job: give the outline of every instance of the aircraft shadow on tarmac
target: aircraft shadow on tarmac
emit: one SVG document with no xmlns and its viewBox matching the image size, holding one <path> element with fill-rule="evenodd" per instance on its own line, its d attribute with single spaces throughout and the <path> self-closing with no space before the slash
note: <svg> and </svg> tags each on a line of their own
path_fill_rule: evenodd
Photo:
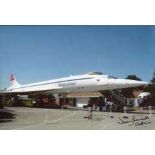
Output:
<svg viewBox="0 0 155 155">
<path fill-rule="evenodd" d="M 5 123 L 13 121 L 14 117 L 15 119 L 15 114 L 12 113 L 14 112 L 10 110 L 0 109 L 0 123 Z"/>
</svg>

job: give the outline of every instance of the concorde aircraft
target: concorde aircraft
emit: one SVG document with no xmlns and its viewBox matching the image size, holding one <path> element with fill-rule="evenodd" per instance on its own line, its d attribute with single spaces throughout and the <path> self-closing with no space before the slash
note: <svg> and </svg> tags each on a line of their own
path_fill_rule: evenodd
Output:
<svg viewBox="0 0 155 155">
<path fill-rule="evenodd" d="M 3 94 L 38 94 L 44 93 L 53 94 L 57 94 L 75 92 L 85 92 L 110 90 L 117 89 L 128 88 L 132 87 L 143 86 L 148 85 L 148 82 L 140 81 L 125 79 L 120 79 L 116 78 L 106 75 L 102 75 L 95 72 L 91 73 L 89 73 L 80 75 L 70 76 L 68 77 L 51 80 L 39 82 L 23 85 L 19 84 L 13 74 L 11 74 L 10 79 L 10 86 L 5 90 L 0 93 Z"/>
</svg>

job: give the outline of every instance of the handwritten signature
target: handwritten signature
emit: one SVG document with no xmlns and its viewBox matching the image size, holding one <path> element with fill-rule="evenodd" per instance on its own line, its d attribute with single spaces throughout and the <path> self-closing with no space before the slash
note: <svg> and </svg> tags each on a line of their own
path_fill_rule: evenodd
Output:
<svg viewBox="0 0 155 155">
<path fill-rule="evenodd" d="M 120 118 L 119 116 L 119 122 L 117 123 L 122 124 L 128 124 L 128 126 L 133 126 L 133 125 L 137 126 L 151 123 L 150 119 L 149 121 L 149 116 L 143 116 L 139 117 L 134 116 L 127 118 Z"/>
</svg>

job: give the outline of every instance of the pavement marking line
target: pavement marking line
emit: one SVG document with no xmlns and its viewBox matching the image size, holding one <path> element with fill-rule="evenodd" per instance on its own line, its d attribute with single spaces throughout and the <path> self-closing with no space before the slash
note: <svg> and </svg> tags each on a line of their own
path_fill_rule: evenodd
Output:
<svg viewBox="0 0 155 155">
<path fill-rule="evenodd" d="M 0 113 L 1 111 L 4 112 L 17 112 L 21 113 L 32 112 L 36 112 L 38 110 L 36 109 L 34 110 L 30 110 L 24 111 L 25 110 L 19 111 L 19 109 L 15 109 L 11 108 L 13 109 L 9 108 L 11 109 L 0 109 Z"/>
<path fill-rule="evenodd" d="M 76 114 L 76 112 L 73 112 L 73 113 L 66 116 L 62 118 L 57 119 L 49 122 L 47 120 L 47 124 L 51 124 L 52 123 L 57 122 L 64 119 Z"/>
<path fill-rule="evenodd" d="M 33 113 L 37 111 L 35 111 L 15 111 L 18 113 Z"/>
<path fill-rule="evenodd" d="M 23 127 L 14 129 L 12 130 L 20 130 L 29 128 L 38 127 L 43 125 L 52 123 L 53 122 L 57 122 L 66 118 L 71 117 L 71 116 L 76 114 L 76 112 L 74 112 L 70 114 L 65 116 L 65 117 L 60 118 L 52 121 L 50 122 L 46 122 L 34 125 L 28 126 Z"/>
</svg>

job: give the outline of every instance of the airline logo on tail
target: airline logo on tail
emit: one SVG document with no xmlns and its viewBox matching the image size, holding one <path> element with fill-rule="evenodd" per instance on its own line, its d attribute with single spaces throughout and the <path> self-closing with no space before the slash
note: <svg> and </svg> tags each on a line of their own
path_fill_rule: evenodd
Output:
<svg viewBox="0 0 155 155">
<path fill-rule="evenodd" d="M 11 74 L 9 78 L 10 81 L 14 81 L 15 79 L 15 78 L 14 74 Z"/>
<path fill-rule="evenodd" d="M 11 74 L 9 78 L 10 82 L 9 88 L 6 90 L 8 90 L 22 86 L 17 82 L 15 77 L 14 74 Z"/>
</svg>

